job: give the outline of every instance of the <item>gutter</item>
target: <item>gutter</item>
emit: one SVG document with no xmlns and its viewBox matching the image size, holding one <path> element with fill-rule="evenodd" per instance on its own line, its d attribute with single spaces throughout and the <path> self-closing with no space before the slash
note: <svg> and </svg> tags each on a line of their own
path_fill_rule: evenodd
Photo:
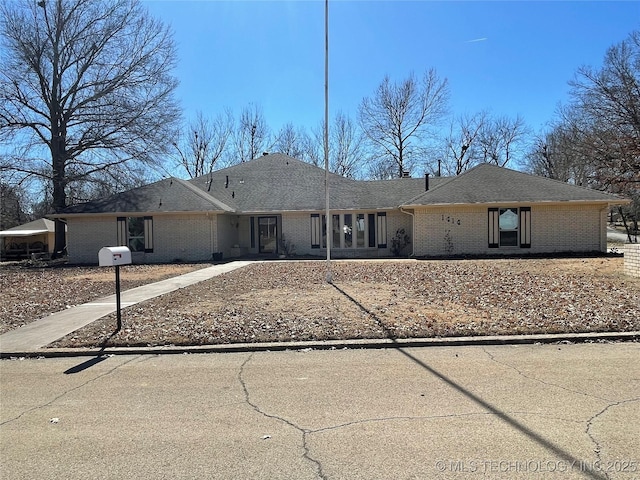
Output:
<svg viewBox="0 0 640 480">
<path fill-rule="evenodd" d="M 412 247 L 412 251 L 410 255 L 410 259 L 411 258 L 415 257 L 415 236 L 416 238 L 415 229 L 416 231 L 415 222 L 415 216 L 413 212 L 405 211 L 403 206 L 400 206 L 400 212 L 411 216 L 412 218 L 412 243 L 411 241 Z"/>
</svg>

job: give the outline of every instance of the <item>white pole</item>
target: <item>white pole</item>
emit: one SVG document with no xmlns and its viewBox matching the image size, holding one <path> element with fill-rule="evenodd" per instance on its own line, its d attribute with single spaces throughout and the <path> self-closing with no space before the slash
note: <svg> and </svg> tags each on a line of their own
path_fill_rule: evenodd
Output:
<svg viewBox="0 0 640 480">
<path fill-rule="evenodd" d="M 332 234 L 330 234 L 330 226 L 332 225 L 330 213 L 329 178 L 329 100 L 328 95 L 329 89 L 328 85 L 329 79 L 328 73 L 329 67 L 328 57 L 329 51 L 328 20 L 328 4 L 329 0 L 325 0 L 325 99 L 324 132 L 324 150 L 325 172 L 325 188 L 326 232 L 326 250 L 327 254 L 326 265 L 327 265 L 326 280 L 328 283 L 332 283 L 331 262 L 331 248 Z"/>
</svg>

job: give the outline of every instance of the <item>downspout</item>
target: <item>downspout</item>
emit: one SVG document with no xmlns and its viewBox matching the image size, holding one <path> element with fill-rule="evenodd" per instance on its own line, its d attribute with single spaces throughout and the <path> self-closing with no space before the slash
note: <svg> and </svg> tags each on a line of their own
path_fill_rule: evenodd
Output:
<svg viewBox="0 0 640 480">
<path fill-rule="evenodd" d="M 412 251 L 410 255 L 410 259 L 411 258 L 415 257 L 415 233 L 416 229 L 415 222 L 415 217 L 414 213 L 407 211 L 404 210 L 403 207 L 400 207 L 400 212 L 411 216 L 412 218 L 412 239 L 411 243 L 412 247 Z"/>
</svg>

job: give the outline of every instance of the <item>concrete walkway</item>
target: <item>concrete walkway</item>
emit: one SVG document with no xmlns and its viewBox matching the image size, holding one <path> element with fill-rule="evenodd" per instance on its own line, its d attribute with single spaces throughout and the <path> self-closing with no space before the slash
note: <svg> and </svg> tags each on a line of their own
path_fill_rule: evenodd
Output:
<svg viewBox="0 0 640 480">
<path fill-rule="evenodd" d="M 4 354 L 12 352 L 24 352 L 37 350 L 102 317 L 116 311 L 116 296 L 115 294 L 55 313 L 19 328 L 0 335 L 0 353 Z M 249 265 L 252 261 L 236 261 L 229 263 L 211 266 L 172 278 L 131 289 L 121 293 L 121 304 L 122 308 L 189 286 L 216 276 Z"/>
</svg>

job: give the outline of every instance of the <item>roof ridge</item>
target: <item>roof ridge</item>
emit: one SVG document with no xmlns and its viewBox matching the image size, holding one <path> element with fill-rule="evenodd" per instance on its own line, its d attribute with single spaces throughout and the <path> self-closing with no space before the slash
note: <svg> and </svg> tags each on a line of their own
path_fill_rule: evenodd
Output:
<svg viewBox="0 0 640 480">
<path fill-rule="evenodd" d="M 203 199 L 224 210 L 232 212 L 236 210 L 223 202 L 212 196 L 198 187 L 192 184 L 185 180 L 175 177 L 169 177 L 174 180 L 175 180 L 180 184 Z"/>
</svg>

